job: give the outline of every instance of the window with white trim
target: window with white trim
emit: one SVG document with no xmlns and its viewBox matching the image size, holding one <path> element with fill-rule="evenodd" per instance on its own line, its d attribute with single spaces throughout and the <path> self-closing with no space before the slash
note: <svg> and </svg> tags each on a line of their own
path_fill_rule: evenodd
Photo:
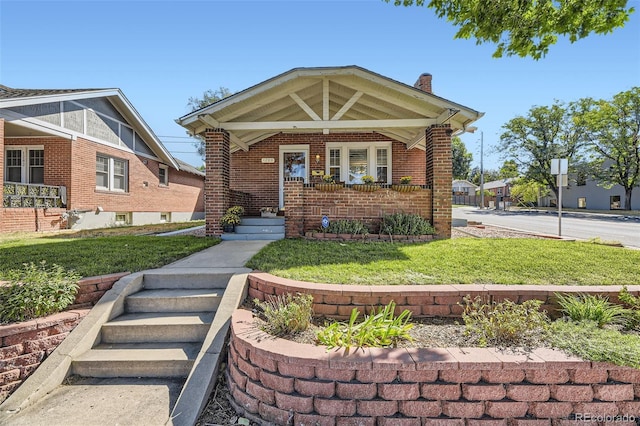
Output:
<svg viewBox="0 0 640 426">
<path fill-rule="evenodd" d="M 126 225 L 130 225 L 131 223 L 131 213 L 129 212 L 119 212 L 115 213 L 115 225 L 121 225 L 119 226 Z"/>
<path fill-rule="evenodd" d="M 9 146 L 5 148 L 5 181 L 12 182 L 40 184 L 44 184 L 44 150 L 42 146 Z"/>
<path fill-rule="evenodd" d="M 169 181 L 168 180 L 168 175 L 169 169 L 168 171 L 168 166 L 164 165 L 159 165 L 158 178 L 159 176 L 159 184 L 163 186 L 168 186 Z"/>
<path fill-rule="evenodd" d="M 348 143 L 327 143 L 326 150 L 326 158 L 328 158 L 326 173 L 332 175 L 336 181 L 343 181 L 348 184 L 357 184 L 362 183 L 362 177 L 366 175 L 372 175 L 376 182 L 391 184 L 392 169 L 391 142 L 382 142 L 362 143 L 358 142 Z"/>
<path fill-rule="evenodd" d="M 161 212 L 160 215 L 160 222 L 164 223 L 168 223 L 171 222 L 171 213 L 169 212 Z"/>
<path fill-rule="evenodd" d="M 128 192 L 128 161 L 121 159 L 98 154 L 96 157 L 96 189 L 103 190 L 121 192 Z"/>
</svg>

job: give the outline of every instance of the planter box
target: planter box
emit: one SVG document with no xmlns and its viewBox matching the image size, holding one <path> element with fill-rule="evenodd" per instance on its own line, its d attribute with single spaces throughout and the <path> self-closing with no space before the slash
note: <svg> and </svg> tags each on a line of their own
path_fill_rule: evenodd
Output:
<svg viewBox="0 0 640 426">
<path fill-rule="evenodd" d="M 411 192 L 420 190 L 422 188 L 418 185 L 404 184 L 393 184 L 391 188 L 396 191 L 399 192 Z"/>
<path fill-rule="evenodd" d="M 277 213 L 273 212 L 261 212 L 261 217 L 266 218 L 275 218 L 277 215 Z"/>
<path fill-rule="evenodd" d="M 318 183 L 314 185 L 315 189 L 319 190 L 320 191 L 330 192 L 339 190 L 344 188 L 344 184 L 342 183 Z"/>
<path fill-rule="evenodd" d="M 353 190 L 364 192 L 374 192 L 380 189 L 381 188 L 377 185 L 373 184 L 353 184 L 352 187 Z"/>
</svg>

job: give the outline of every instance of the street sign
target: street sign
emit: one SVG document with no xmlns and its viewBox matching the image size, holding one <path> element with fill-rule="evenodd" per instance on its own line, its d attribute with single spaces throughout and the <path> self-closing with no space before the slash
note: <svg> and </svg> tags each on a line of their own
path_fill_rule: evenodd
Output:
<svg viewBox="0 0 640 426">
<path fill-rule="evenodd" d="M 550 173 L 557 176 L 556 183 L 558 190 L 558 198 L 557 202 L 558 206 L 558 236 L 561 236 L 561 229 L 562 207 L 562 187 L 568 185 L 568 159 L 564 158 L 565 159 L 552 159 L 551 162 Z"/>
<path fill-rule="evenodd" d="M 568 159 L 564 158 L 562 159 L 552 159 L 551 162 L 551 174 L 556 175 L 566 175 L 568 172 Z"/>
</svg>

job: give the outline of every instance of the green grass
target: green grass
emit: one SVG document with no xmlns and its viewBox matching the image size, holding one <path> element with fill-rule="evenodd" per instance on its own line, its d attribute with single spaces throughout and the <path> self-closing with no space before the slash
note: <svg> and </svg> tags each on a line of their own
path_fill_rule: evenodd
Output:
<svg viewBox="0 0 640 426">
<path fill-rule="evenodd" d="M 472 284 L 597 285 L 640 284 L 640 251 L 569 241 L 526 239 L 473 239 L 461 238 L 419 244 L 355 243 L 324 242 L 301 240 L 281 240 L 267 246 L 249 261 L 248 267 L 271 273 L 278 276 L 306 281 L 345 284 L 379 285 L 386 284 Z"/>
<path fill-rule="evenodd" d="M 0 242 L 0 278 L 7 271 L 13 269 L 21 269 L 24 263 L 32 262 L 38 263 L 44 260 L 48 265 L 57 264 L 67 269 L 72 269 L 83 277 L 128 271 L 133 272 L 160 267 L 198 251 L 219 243 L 219 239 L 188 236 L 159 237 L 155 236 L 120 236 L 81 238 L 71 238 L 51 235 L 44 237 L 27 236 L 20 238 L 6 238 Z"/>
</svg>

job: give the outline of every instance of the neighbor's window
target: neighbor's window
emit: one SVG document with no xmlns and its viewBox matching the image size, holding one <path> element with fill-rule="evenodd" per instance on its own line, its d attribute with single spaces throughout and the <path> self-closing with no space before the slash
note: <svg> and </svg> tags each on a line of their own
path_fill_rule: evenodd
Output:
<svg viewBox="0 0 640 426">
<path fill-rule="evenodd" d="M 44 184 L 44 150 L 37 149 L 39 150 L 29 150 L 29 183 L 35 183 Z"/>
<path fill-rule="evenodd" d="M 8 149 L 5 154 L 6 158 L 5 162 L 6 172 L 6 180 L 9 182 L 21 182 L 22 178 L 22 150 Z"/>
<path fill-rule="evenodd" d="M 160 165 L 158 174 L 159 178 L 159 184 L 164 186 L 168 186 L 168 166 L 162 165 Z"/>
<path fill-rule="evenodd" d="M 131 213 L 119 212 L 115 214 L 115 224 L 118 225 L 127 225 L 131 224 Z"/>
<path fill-rule="evenodd" d="M 586 209 L 586 197 L 580 197 L 578 198 L 577 207 L 580 209 Z"/>
<path fill-rule="evenodd" d="M 160 213 L 160 221 L 164 223 L 172 222 L 171 221 L 171 213 L 167 212 L 164 212 Z"/>
<path fill-rule="evenodd" d="M 42 184 L 44 183 L 44 149 L 37 147 L 20 147 L 12 146 L 5 149 L 5 180 L 8 182 L 16 182 Z"/>
<path fill-rule="evenodd" d="M 615 196 L 610 196 L 610 209 L 613 210 L 617 209 L 621 209 L 621 196 L 617 195 Z"/>
<path fill-rule="evenodd" d="M 96 189 L 124 192 L 127 192 L 128 184 L 128 161 L 102 155 L 96 155 Z"/>
</svg>

